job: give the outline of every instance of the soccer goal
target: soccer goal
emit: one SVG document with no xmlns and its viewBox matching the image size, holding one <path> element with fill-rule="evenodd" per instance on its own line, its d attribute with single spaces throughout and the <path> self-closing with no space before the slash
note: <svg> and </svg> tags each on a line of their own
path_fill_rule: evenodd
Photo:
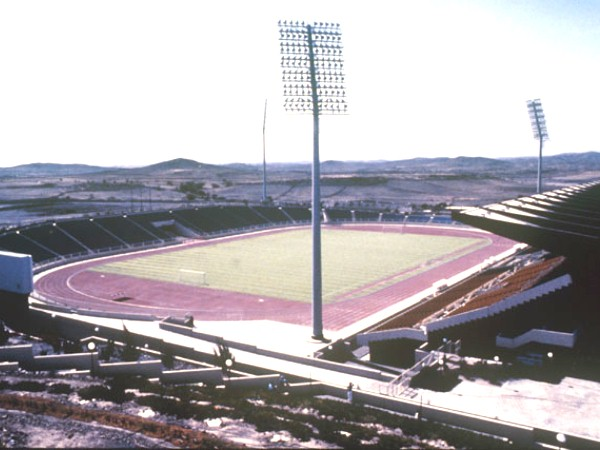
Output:
<svg viewBox="0 0 600 450">
<path fill-rule="evenodd" d="M 179 283 L 184 284 L 198 286 L 207 286 L 207 276 L 206 272 L 189 269 L 179 269 Z"/>
</svg>

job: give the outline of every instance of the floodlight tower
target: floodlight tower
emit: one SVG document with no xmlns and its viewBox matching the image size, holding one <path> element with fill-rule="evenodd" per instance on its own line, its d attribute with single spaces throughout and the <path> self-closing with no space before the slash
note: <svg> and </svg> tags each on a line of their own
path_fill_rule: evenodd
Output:
<svg viewBox="0 0 600 450">
<path fill-rule="evenodd" d="M 266 135 L 265 137 L 266 129 L 267 107 L 267 99 L 265 99 L 264 113 L 263 126 L 263 185 L 262 202 L 265 203 L 267 202 L 267 177 L 266 172 L 267 174 L 266 159 Z"/>
<path fill-rule="evenodd" d="M 322 305 L 321 242 L 320 164 L 319 159 L 319 114 L 343 114 L 348 111 L 345 96 L 341 33 L 339 24 L 318 22 L 311 24 L 295 21 L 279 21 L 282 76 L 284 92 L 284 107 L 286 111 L 301 113 L 312 113 L 313 117 L 312 208 L 313 266 L 312 314 L 313 322 L 313 338 L 323 340 Z"/>
<path fill-rule="evenodd" d="M 542 155 L 543 141 L 549 140 L 545 118 L 540 99 L 536 99 L 527 101 L 527 105 L 532 127 L 534 138 L 539 140 L 538 178 L 537 181 L 537 194 L 541 193 L 542 187 Z"/>
</svg>

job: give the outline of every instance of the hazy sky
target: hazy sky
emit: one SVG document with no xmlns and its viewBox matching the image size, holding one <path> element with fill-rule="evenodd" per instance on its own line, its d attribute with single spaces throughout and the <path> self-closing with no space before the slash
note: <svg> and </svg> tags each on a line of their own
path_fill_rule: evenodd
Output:
<svg viewBox="0 0 600 450">
<path fill-rule="evenodd" d="M 321 159 L 357 160 L 447 156 L 536 156 L 538 149 L 527 115 L 526 100 L 541 97 L 551 139 L 545 145 L 545 154 L 600 151 L 599 117 L 600 91 L 600 0 L 482 0 L 258 1 L 126 1 L 52 1 L 2 0 L 0 8 L 0 168 L 31 162 L 68 162 L 116 166 L 144 165 L 180 157 L 207 163 L 262 162 L 264 104 L 268 98 L 266 145 L 268 161 L 309 161 L 312 157 L 312 117 L 284 112 L 277 21 L 281 19 L 339 22 L 342 27 L 349 110 L 346 116 L 323 116 L 321 120 Z"/>
</svg>

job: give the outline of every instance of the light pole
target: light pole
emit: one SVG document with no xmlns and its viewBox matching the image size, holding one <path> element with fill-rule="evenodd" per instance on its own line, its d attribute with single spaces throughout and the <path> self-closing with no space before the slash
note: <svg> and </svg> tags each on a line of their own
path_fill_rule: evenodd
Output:
<svg viewBox="0 0 600 450">
<path fill-rule="evenodd" d="M 264 113 L 263 124 L 263 185 L 262 202 L 267 204 L 267 177 L 266 172 L 267 174 L 266 159 L 266 129 L 267 107 L 267 99 L 265 99 Z"/>
<path fill-rule="evenodd" d="M 89 341 L 87 344 L 87 348 L 90 353 L 90 375 L 94 376 L 94 352 L 96 349 L 96 345 L 94 341 Z"/>
<path fill-rule="evenodd" d="M 542 155 L 543 141 L 549 139 L 546 124 L 545 118 L 540 99 L 526 101 L 534 137 L 535 139 L 539 140 L 538 176 L 537 183 L 537 194 L 541 193 L 542 187 Z"/>
<path fill-rule="evenodd" d="M 227 358 L 225 361 L 225 368 L 227 379 L 227 385 L 230 386 L 230 383 L 231 375 L 230 375 L 233 364 L 233 360 L 231 358 Z"/>
<path fill-rule="evenodd" d="M 319 114 L 344 114 L 348 111 L 345 96 L 341 33 L 339 24 L 318 22 L 311 24 L 295 21 L 279 21 L 282 75 L 284 93 L 284 107 L 287 111 L 301 113 L 313 113 L 312 213 L 312 234 L 313 248 L 312 265 L 313 269 L 312 292 L 312 304 L 313 338 L 323 340 L 322 305 L 321 240 L 320 164 L 319 157 Z"/>
</svg>

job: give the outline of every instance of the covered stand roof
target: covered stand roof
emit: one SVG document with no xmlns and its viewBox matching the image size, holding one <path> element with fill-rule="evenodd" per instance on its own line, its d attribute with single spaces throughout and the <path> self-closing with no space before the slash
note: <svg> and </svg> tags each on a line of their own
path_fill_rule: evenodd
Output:
<svg viewBox="0 0 600 450">
<path fill-rule="evenodd" d="M 526 243 L 534 247 L 565 256 L 600 259 L 600 182 L 590 182 L 543 193 L 479 207 L 471 208 L 452 212 L 453 219 L 516 241 Z"/>
</svg>

